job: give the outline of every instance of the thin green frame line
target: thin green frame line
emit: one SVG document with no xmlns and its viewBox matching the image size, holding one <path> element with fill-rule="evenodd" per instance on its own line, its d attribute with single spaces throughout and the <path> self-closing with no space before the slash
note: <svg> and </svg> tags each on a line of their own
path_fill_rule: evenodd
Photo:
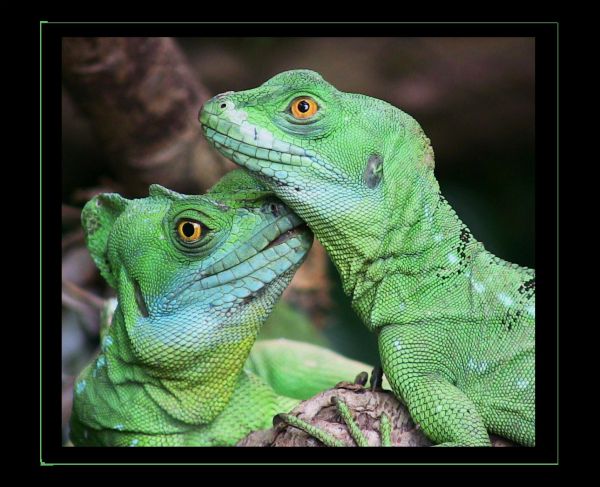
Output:
<svg viewBox="0 0 600 487">
<path fill-rule="evenodd" d="M 39 343 L 40 349 L 40 466 L 101 465 L 229 465 L 247 466 L 252 465 L 401 465 L 413 466 L 422 465 L 437 465 L 441 466 L 462 465 L 499 465 L 503 466 L 526 465 L 559 465 L 559 459 L 559 329 L 559 303 L 556 299 L 557 325 L 557 343 L 556 347 L 557 359 L 556 373 L 557 377 L 557 415 L 556 419 L 557 431 L 556 435 L 557 441 L 556 462 L 514 463 L 449 462 L 435 463 L 410 463 L 390 462 L 364 463 L 360 462 L 346 463 L 314 463 L 306 462 L 298 463 L 274 462 L 258 463 L 239 463 L 233 462 L 211 463 L 175 463 L 139 462 L 133 463 L 123 462 L 81 463 L 73 462 L 45 463 L 42 458 L 42 301 L 42 230 L 40 219 L 40 339 Z M 395 25 L 418 24 L 462 24 L 495 25 L 520 24 L 535 25 L 556 25 L 556 78 L 557 82 L 556 93 L 557 106 L 556 111 L 557 118 L 556 127 L 557 132 L 556 143 L 556 173 L 557 179 L 556 188 L 557 202 L 556 206 L 557 216 L 557 231 L 556 235 L 557 247 L 556 261 L 557 265 L 557 299 L 559 294 L 559 259 L 558 255 L 559 237 L 559 137 L 559 22 L 554 22 L 308 22 L 312 24 L 382 24 Z M 47 24 L 76 24 L 80 25 L 95 24 L 202 24 L 296 24 L 297 22 L 174 22 L 166 22 L 160 21 L 150 22 L 53 22 L 42 20 L 39 23 L 39 134 L 40 151 L 39 155 L 40 177 L 40 217 L 42 212 L 42 75 L 42 25 Z"/>
</svg>

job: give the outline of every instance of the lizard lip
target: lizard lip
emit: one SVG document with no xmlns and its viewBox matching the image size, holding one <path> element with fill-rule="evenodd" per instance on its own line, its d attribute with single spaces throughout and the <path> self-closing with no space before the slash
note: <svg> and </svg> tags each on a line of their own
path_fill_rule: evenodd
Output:
<svg viewBox="0 0 600 487">
<path fill-rule="evenodd" d="M 307 225 L 304 223 L 302 223 L 297 226 L 291 229 L 284 232 L 266 246 L 264 250 L 281 244 L 300 234 L 305 233 L 309 231 Z"/>
<path fill-rule="evenodd" d="M 260 140 L 249 140 L 232 136 L 219 126 L 217 122 L 211 121 L 208 117 L 214 114 L 201 110 L 201 127 L 206 138 L 217 150 L 230 159 L 235 157 L 240 158 L 259 160 L 264 160 L 277 163 L 283 166 L 301 166 L 302 162 L 296 158 L 308 158 L 310 154 L 302 148 L 290 143 L 282 142 L 288 146 L 275 148 L 272 143 L 268 145 L 261 144 Z M 275 160 L 261 156 L 256 152 L 260 150 L 267 151 L 271 157 L 275 157 Z M 238 125 L 226 118 L 221 117 L 217 119 L 225 122 L 231 125 Z M 286 155 L 294 156 L 285 162 L 282 157 Z M 246 164 L 238 161 L 238 164 L 245 166 Z M 256 135 L 256 128 L 252 125 L 249 126 L 254 128 Z"/>
</svg>

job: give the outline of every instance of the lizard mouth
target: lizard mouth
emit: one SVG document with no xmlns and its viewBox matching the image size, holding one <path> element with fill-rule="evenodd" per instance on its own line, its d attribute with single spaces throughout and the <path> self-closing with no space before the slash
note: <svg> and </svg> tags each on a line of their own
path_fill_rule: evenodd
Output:
<svg viewBox="0 0 600 487">
<path fill-rule="evenodd" d="M 206 291 L 243 280 L 250 288 L 253 293 L 277 279 L 290 270 L 298 267 L 304 260 L 312 244 L 313 236 L 306 223 L 293 213 L 286 211 L 265 226 L 246 242 L 243 247 L 224 255 L 203 271 L 200 278 L 190 282 L 189 286 Z"/>
<path fill-rule="evenodd" d="M 297 144 L 280 139 L 272 133 L 245 120 L 237 121 L 225 115 L 212 113 L 206 106 L 200 112 L 201 127 L 207 141 L 219 152 L 229 160 L 279 187 L 290 186 L 298 192 L 302 190 L 303 182 L 297 180 L 296 173 L 311 170 L 317 171 L 324 178 L 345 178 L 344 174 L 333 165 L 326 162 L 313 150 L 304 148 Z"/>
<path fill-rule="evenodd" d="M 312 163 L 314 154 L 292 143 L 284 142 L 277 139 L 270 134 L 268 138 L 261 138 L 259 129 L 246 121 L 240 124 L 234 122 L 224 117 L 215 115 L 202 109 L 200 119 L 202 129 L 207 140 L 220 152 L 235 162 L 252 170 L 260 172 L 260 167 L 256 161 L 268 161 L 274 167 L 305 166 Z"/>
<path fill-rule="evenodd" d="M 286 242 L 293 238 L 305 233 L 310 232 L 306 224 L 302 222 L 301 224 L 291 229 L 284 232 L 276 238 L 269 243 L 262 251 L 271 248 Z"/>
</svg>

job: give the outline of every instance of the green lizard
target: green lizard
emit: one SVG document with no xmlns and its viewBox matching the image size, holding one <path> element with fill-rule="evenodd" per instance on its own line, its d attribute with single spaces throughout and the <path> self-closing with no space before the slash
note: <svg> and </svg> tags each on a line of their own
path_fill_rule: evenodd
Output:
<svg viewBox="0 0 600 487">
<path fill-rule="evenodd" d="M 412 117 L 386 102 L 363 95 L 340 92 L 315 72 L 304 70 L 283 72 L 253 90 L 219 94 L 204 105 L 199 117 L 206 137 L 221 153 L 256 176 L 305 221 L 324 246 L 341 275 L 344 291 L 351 297 L 353 307 L 369 329 L 377 334 L 383 370 L 395 394 L 406 403 L 413 418 L 434 443 L 446 446 L 489 446 L 489 431 L 524 445 L 535 445 L 535 324 L 535 272 L 494 257 L 475 239 L 441 194 L 434 172 L 434 154 L 428 138 Z"/>
<path fill-rule="evenodd" d="M 369 366 L 345 358 L 317 346 L 284 340 L 266 340 L 250 352 L 261 326 L 311 246 L 313 236 L 301 220 L 240 169 L 227 175 L 205 196 L 185 196 L 153 184 L 148 198 L 128 200 L 116 194 L 101 194 L 86 204 L 81 215 L 88 248 L 103 277 L 117 292 L 118 304 L 111 323 L 101 334 L 102 347 L 96 359 L 85 368 L 75 382 L 71 434 L 73 445 L 135 446 L 170 445 L 233 445 L 251 431 L 270 427 L 275 414 L 293 409 L 299 402 L 361 372 Z"/>
</svg>

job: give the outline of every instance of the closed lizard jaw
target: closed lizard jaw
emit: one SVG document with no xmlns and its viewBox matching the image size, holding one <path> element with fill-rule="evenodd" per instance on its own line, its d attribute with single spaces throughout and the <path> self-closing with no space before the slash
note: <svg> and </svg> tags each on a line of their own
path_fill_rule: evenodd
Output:
<svg viewBox="0 0 600 487">
<path fill-rule="evenodd" d="M 235 252 L 229 253 L 203 271 L 205 276 L 192 286 L 206 290 L 231 284 L 247 283 L 240 292 L 240 296 L 257 292 L 290 270 L 295 270 L 304 260 L 312 244 L 313 237 L 312 233 L 301 219 L 291 212 L 278 217 L 265 227 L 261 229 L 248 242 L 244 249 L 239 249 Z"/>
<path fill-rule="evenodd" d="M 265 250 L 282 244 L 288 241 L 293 238 L 300 237 L 309 229 L 304 223 L 299 226 L 285 232 L 280 235 L 274 240 L 269 243 L 265 249 Z"/>
</svg>

